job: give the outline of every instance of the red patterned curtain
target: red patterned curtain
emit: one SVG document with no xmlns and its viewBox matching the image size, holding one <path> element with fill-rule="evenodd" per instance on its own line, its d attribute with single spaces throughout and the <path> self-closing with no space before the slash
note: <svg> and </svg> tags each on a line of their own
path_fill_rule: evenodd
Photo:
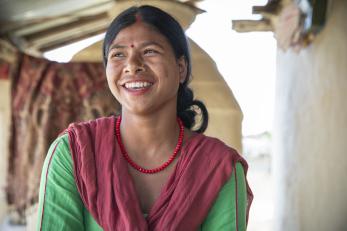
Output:
<svg viewBox="0 0 347 231">
<path fill-rule="evenodd" d="M 13 75 L 13 70 L 16 69 L 16 59 L 18 55 L 18 53 L 16 49 L 7 42 L 4 40 L 0 38 L 0 81 L 3 80 L 9 80 L 10 76 Z"/>
<path fill-rule="evenodd" d="M 40 177 L 44 159 L 50 145 L 54 140 L 71 122 L 88 120 L 117 113 L 121 107 L 111 94 L 108 88 L 104 72 L 104 66 L 100 63 L 58 63 L 39 58 L 35 58 L 24 54 L 19 54 L 16 69 L 11 77 L 12 89 L 12 120 L 8 177 L 7 197 L 10 207 L 23 218 L 26 209 L 38 201 Z M 6 72 L 7 65 L 3 64 L 2 72 Z"/>
</svg>

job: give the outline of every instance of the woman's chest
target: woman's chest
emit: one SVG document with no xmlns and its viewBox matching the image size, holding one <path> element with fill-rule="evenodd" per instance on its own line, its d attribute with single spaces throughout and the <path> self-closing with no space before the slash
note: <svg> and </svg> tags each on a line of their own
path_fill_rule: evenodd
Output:
<svg viewBox="0 0 347 231">
<path fill-rule="evenodd" d="M 158 173 L 152 174 L 146 174 L 136 171 L 138 170 L 132 169 L 129 171 L 132 178 L 138 199 L 142 212 L 148 214 L 150 210 L 156 201 L 161 195 L 161 193 L 166 185 L 170 176 L 172 175 L 173 168 L 169 168 L 164 171 Z"/>
</svg>

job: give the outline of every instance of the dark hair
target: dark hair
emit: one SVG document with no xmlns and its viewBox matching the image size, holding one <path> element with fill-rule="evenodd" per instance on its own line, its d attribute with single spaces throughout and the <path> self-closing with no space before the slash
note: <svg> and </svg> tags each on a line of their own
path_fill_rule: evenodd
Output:
<svg viewBox="0 0 347 231">
<path fill-rule="evenodd" d="M 189 48 L 187 39 L 183 30 L 179 23 L 171 16 L 158 8 L 151 6 L 141 6 L 139 7 L 132 7 L 124 11 L 113 20 L 106 33 L 103 45 L 103 61 L 106 68 L 107 64 L 107 59 L 110 46 L 117 35 L 121 30 L 135 23 L 138 17 L 143 22 L 155 28 L 160 33 L 166 37 L 173 49 L 176 59 L 184 57 L 187 64 L 187 74 L 184 82 L 179 85 L 177 100 L 177 115 L 182 121 L 185 127 L 191 130 L 193 130 L 199 133 L 203 133 L 206 129 L 208 125 L 208 112 L 203 102 L 194 99 L 193 91 L 187 86 L 191 78 L 191 61 Z M 201 118 L 201 122 L 197 124 L 197 114 L 200 114 Z M 200 113 L 197 112 L 196 108 L 200 109 Z"/>
</svg>

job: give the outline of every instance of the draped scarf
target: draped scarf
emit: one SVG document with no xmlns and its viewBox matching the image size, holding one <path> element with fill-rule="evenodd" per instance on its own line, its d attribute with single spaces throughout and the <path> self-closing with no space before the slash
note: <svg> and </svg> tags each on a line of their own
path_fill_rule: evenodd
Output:
<svg viewBox="0 0 347 231">
<path fill-rule="evenodd" d="M 230 178 L 237 162 L 241 162 L 246 174 L 248 166 L 246 162 L 236 151 L 217 139 L 200 134 L 196 134 L 183 144 L 180 155 L 173 172 L 168 179 L 146 218 L 142 214 L 134 183 L 128 171 L 128 165 L 121 153 L 119 145 L 115 137 L 115 117 L 113 116 L 87 122 L 71 124 L 67 130 L 68 132 L 70 149 L 73 161 L 74 174 L 76 185 L 84 205 L 101 227 L 106 231 L 122 230 L 135 231 L 166 230 L 196 230 L 203 222 L 207 215 L 210 208 L 217 197 L 220 190 Z M 253 196 L 247 182 L 247 221 L 250 206 Z"/>
</svg>

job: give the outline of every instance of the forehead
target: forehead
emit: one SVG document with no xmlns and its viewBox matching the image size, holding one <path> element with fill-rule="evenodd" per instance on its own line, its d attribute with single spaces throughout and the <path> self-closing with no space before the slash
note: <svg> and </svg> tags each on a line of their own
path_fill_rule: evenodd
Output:
<svg viewBox="0 0 347 231">
<path fill-rule="evenodd" d="M 121 30 L 120 31 L 115 38 L 112 43 L 113 44 L 117 44 L 121 43 L 124 45 L 136 44 L 141 42 L 144 41 L 153 41 L 158 43 L 162 45 L 166 45 L 170 46 L 168 39 L 157 30 L 157 29 L 150 25 L 145 23 L 139 22 L 137 22 Z"/>
</svg>

